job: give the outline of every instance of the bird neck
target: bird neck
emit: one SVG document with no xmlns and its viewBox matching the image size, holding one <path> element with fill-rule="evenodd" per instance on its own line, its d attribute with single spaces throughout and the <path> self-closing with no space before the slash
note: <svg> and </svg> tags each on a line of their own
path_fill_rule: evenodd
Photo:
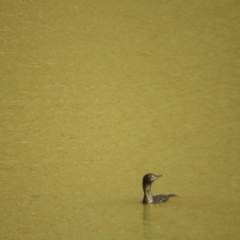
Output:
<svg viewBox="0 0 240 240">
<path fill-rule="evenodd" d="M 153 201 L 153 197 L 151 191 L 151 185 L 147 185 L 143 184 L 143 188 L 144 194 L 143 203 L 152 203 Z"/>
</svg>

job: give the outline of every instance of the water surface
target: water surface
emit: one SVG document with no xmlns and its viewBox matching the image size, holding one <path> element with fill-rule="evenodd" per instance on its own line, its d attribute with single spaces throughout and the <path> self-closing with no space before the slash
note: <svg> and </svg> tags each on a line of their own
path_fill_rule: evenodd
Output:
<svg viewBox="0 0 240 240">
<path fill-rule="evenodd" d="M 1 125 L 0 175 L 1 203 L 1 239 L 170 239 L 238 239 L 240 234 L 239 199 L 240 112 L 239 55 L 239 4 L 225 1 L 180 2 L 176 1 L 107 1 L 103 4 L 94 0 L 87 3 L 63 1 L 43 3 L 34 1 L 4 2 L 0 11 L 1 51 L 2 60 L 0 88 L 1 109 L 0 113 Z M 179 195 L 165 204 L 141 205 L 143 195 L 141 185 L 142 176 L 149 172 L 165 176 L 154 183 L 152 193 L 175 193 Z"/>
</svg>

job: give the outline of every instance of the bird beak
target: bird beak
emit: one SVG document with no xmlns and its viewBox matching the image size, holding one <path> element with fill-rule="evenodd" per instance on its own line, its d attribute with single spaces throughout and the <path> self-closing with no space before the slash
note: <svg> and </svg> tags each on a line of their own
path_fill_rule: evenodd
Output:
<svg viewBox="0 0 240 240">
<path fill-rule="evenodd" d="M 154 175 L 154 178 L 152 180 L 154 181 L 163 176 L 162 174 L 160 175 Z"/>
</svg>

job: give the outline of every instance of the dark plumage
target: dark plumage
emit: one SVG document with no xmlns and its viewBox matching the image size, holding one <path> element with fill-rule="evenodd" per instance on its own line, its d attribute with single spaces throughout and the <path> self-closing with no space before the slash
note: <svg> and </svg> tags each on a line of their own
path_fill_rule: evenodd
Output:
<svg viewBox="0 0 240 240">
<path fill-rule="evenodd" d="M 162 194 L 154 196 L 152 196 L 151 190 L 151 186 L 154 181 L 163 176 L 161 175 L 157 175 L 150 173 L 143 176 L 142 184 L 144 193 L 144 197 L 142 202 L 145 204 L 158 203 L 162 202 L 166 202 L 170 197 L 177 196 L 176 194 L 168 194 L 166 195 Z"/>
</svg>

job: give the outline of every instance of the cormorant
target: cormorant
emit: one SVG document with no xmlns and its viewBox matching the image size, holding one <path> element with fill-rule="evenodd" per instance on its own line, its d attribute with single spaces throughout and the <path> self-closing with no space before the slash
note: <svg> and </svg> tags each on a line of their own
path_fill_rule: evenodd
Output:
<svg viewBox="0 0 240 240">
<path fill-rule="evenodd" d="M 178 196 L 175 194 L 165 194 L 167 195 L 162 194 L 154 196 L 152 196 L 151 190 L 151 186 L 154 181 L 163 176 L 161 175 L 157 175 L 150 173 L 143 176 L 142 184 L 144 193 L 144 196 L 142 202 L 145 204 L 158 203 L 165 202 L 171 197 Z"/>
</svg>

